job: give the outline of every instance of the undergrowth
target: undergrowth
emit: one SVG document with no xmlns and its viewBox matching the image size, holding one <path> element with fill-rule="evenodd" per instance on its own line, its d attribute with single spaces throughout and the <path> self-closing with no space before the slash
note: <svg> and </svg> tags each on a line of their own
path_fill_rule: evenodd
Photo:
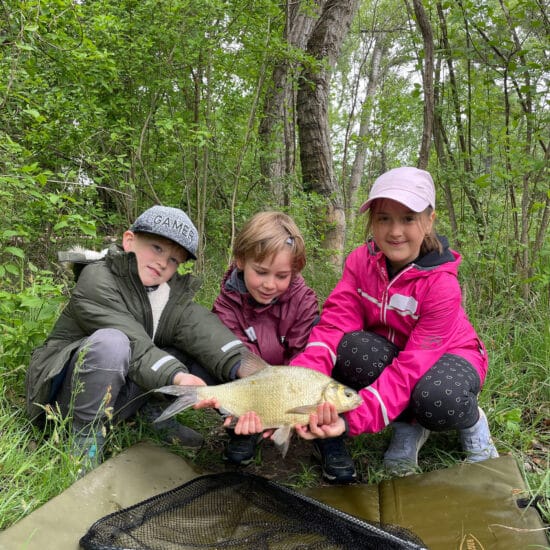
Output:
<svg viewBox="0 0 550 550">
<path fill-rule="evenodd" d="M 2 293 L 0 304 L 0 324 L 3 336 L 0 346 L 0 509 L 0 529 L 7 528 L 68 487 L 77 479 L 80 463 L 70 454 L 71 442 L 66 420 L 52 411 L 46 427 L 42 430 L 30 424 L 24 413 L 24 375 L 32 349 L 45 338 L 64 303 L 67 290 L 65 284 L 54 284 L 51 274 L 45 272 L 36 276 L 35 284 L 18 293 Z M 495 442 L 500 453 L 515 456 L 529 493 L 525 497 L 536 505 L 544 521 L 550 525 L 550 371 L 550 327 L 546 306 L 541 302 L 496 313 L 484 310 L 482 305 L 470 304 L 471 316 L 487 346 L 490 356 L 490 369 L 479 401 L 487 414 Z M 226 467 L 221 459 L 224 435 L 219 415 L 212 411 L 185 411 L 178 418 L 204 435 L 206 443 L 200 451 L 185 450 L 172 445 L 171 450 L 181 455 L 202 471 L 218 471 Z M 377 434 L 360 436 L 348 442 L 363 483 L 377 483 L 387 477 L 382 466 L 382 456 L 389 439 L 389 430 Z M 450 467 L 463 459 L 456 434 L 433 434 L 420 453 L 420 467 L 425 471 Z M 284 471 L 283 483 L 298 489 L 321 483 L 320 468 L 311 462 L 308 453 L 293 459 L 293 443 L 287 460 L 294 465 L 284 470 L 285 461 L 278 460 L 272 466 Z M 155 432 L 137 417 L 121 425 L 107 437 L 108 455 L 115 455 L 143 439 L 150 439 L 162 444 Z M 270 472 L 267 447 L 258 456 L 256 465 L 263 472 Z M 217 292 L 212 283 L 211 292 Z"/>
</svg>

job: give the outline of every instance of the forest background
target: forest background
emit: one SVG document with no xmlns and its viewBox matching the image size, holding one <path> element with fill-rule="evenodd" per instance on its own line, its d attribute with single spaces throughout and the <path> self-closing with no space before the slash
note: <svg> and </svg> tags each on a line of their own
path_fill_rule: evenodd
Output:
<svg viewBox="0 0 550 550">
<path fill-rule="evenodd" d="M 172 0 L 30 1 L 0 0 L 0 196 L 5 213 L 0 217 L 0 491 L 0 529 L 9 526 L 73 482 L 79 465 L 71 464 L 62 420 L 54 418 L 47 434 L 29 425 L 23 411 L 25 371 L 32 349 L 44 340 L 69 295 L 73 278 L 57 261 L 57 252 L 78 245 L 99 250 L 114 241 L 141 211 L 155 203 L 182 207 L 196 223 L 201 235 L 199 257 L 193 269 L 205 281 L 197 300 L 210 308 L 228 263 L 233 235 L 249 216 L 260 209 L 280 209 L 292 214 L 305 235 L 309 253 L 305 277 L 322 302 L 338 280 L 345 255 L 364 240 L 364 219 L 355 215 L 373 180 L 385 170 L 405 164 L 426 168 L 433 174 L 438 190 L 438 228 L 464 256 L 460 274 L 466 310 L 490 351 L 491 367 L 482 398 L 500 453 L 513 453 L 523 471 L 531 500 L 549 524 L 550 242 L 548 39 L 550 27 L 546 4 L 540 0 L 347 0 L 300 0 L 284 3 L 267 0 Z M 453 445 L 432 450 L 434 469 L 459 461 L 460 456 Z M 361 467 L 366 482 L 382 477 L 380 452 Z M 359 464 L 372 440 L 357 438 L 352 447 Z M 143 435 L 130 432 L 113 444 L 114 453 Z M 298 483 L 307 483 L 309 469 L 305 466 Z"/>
</svg>

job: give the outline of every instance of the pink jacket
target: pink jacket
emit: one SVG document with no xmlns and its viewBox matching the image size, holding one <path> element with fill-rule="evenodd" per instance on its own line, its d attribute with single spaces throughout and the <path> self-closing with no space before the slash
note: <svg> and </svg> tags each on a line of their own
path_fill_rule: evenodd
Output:
<svg viewBox="0 0 550 550">
<path fill-rule="evenodd" d="M 273 365 L 287 365 L 292 358 L 304 349 L 314 322 L 318 317 L 319 311 L 317 298 L 313 290 L 307 286 L 302 276 L 298 274 L 293 278 L 286 292 L 274 303 L 267 305 L 257 304 L 247 293 L 242 274 L 233 266 L 224 276 L 220 293 L 213 304 L 213 311 L 228 328 L 254 353 Z"/>
<path fill-rule="evenodd" d="M 291 364 L 305 366 L 330 375 L 335 364 L 337 349 L 344 334 L 354 331 L 367 330 L 379 334 L 395 344 L 401 351 L 373 384 L 361 390 L 362 405 L 346 414 L 350 435 L 380 431 L 393 420 L 408 406 L 412 391 L 418 380 L 446 353 L 459 355 L 471 363 L 477 370 L 483 383 L 487 369 L 487 357 L 485 349 L 463 310 L 461 291 L 457 278 L 458 267 L 462 257 L 446 247 L 443 257 L 433 253 L 406 267 L 390 281 L 384 255 L 373 248 L 373 243 L 367 243 L 351 252 L 346 261 L 343 276 L 324 304 L 320 322 L 314 327 L 304 352 L 292 360 Z"/>
</svg>

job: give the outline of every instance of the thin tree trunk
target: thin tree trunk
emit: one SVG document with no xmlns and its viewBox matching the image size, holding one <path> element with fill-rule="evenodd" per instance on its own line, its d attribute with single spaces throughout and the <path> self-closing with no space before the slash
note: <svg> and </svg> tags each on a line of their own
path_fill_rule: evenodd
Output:
<svg viewBox="0 0 550 550">
<path fill-rule="evenodd" d="M 273 70 L 271 82 L 266 93 L 263 109 L 263 114 L 259 127 L 259 136 L 262 143 L 262 153 L 260 164 L 263 180 L 275 197 L 278 203 L 288 205 L 289 201 L 289 193 L 285 186 L 288 181 L 288 176 L 295 173 L 296 145 L 296 84 L 298 66 L 285 58 L 281 63 L 277 64 Z M 325 0 L 317 0 L 317 13 L 312 13 L 310 8 L 304 10 L 303 1 L 286 1 L 286 20 L 285 37 L 290 47 L 305 50 L 313 28 Z"/>
<path fill-rule="evenodd" d="M 452 57 L 451 48 L 448 39 L 446 21 L 441 3 L 437 1 L 437 10 L 440 26 L 442 44 L 449 74 L 449 78 L 452 100 L 460 150 L 463 161 L 464 172 L 468 179 L 463 183 L 463 188 L 471 207 L 476 221 L 478 238 L 481 243 L 484 239 L 486 223 L 479 202 L 472 189 L 469 181 L 473 176 L 473 172 L 469 148 L 466 143 L 465 132 L 463 124 L 457 85 Z"/>
<path fill-rule="evenodd" d="M 440 90 L 441 60 L 437 60 L 434 81 L 434 146 L 438 160 L 443 172 L 447 171 L 448 164 L 451 163 L 456 168 L 453 158 L 446 153 L 443 122 L 437 108 L 441 102 Z M 440 184 L 442 188 L 452 233 L 452 240 L 459 245 L 458 238 L 458 227 L 452 194 L 452 190 L 449 183 L 446 179 L 440 180 Z"/>
<path fill-rule="evenodd" d="M 424 54 L 422 75 L 424 96 L 424 119 L 421 145 L 419 153 L 418 167 L 422 169 L 427 169 L 433 130 L 434 104 L 434 89 L 433 82 L 434 60 L 434 45 L 432 28 L 428 17 L 421 1 L 419 0 L 412 0 L 417 23 L 422 35 L 424 48 Z"/>
<path fill-rule="evenodd" d="M 330 71 L 334 66 L 342 43 L 348 31 L 358 6 L 358 0 L 328 0 L 325 5 L 308 42 L 307 52 L 314 60 L 304 65 L 299 86 L 297 102 L 301 167 L 304 186 L 307 190 L 315 191 L 326 199 L 326 236 L 323 245 L 332 252 L 331 261 L 337 266 L 341 266 L 344 251 L 345 237 L 345 214 L 341 193 L 336 184 L 334 176 L 328 120 Z"/>
<path fill-rule="evenodd" d="M 386 50 L 385 43 L 385 37 L 379 35 L 375 38 L 369 70 L 367 87 L 361 113 L 359 132 L 355 156 L 352 167 L 349 184 L 348 193 L 349 200 L 347 205 L 348 211 L 348 222 L 352 227 L 356 211 L 354 207 L 356 203 L 357 194 L 361 181 L 364 170 L 368 148 L 366 140 L 371 131 L 371 126 L 373 110 L 373 103 L 379 81 L 381 60 Z"/>
</svg>

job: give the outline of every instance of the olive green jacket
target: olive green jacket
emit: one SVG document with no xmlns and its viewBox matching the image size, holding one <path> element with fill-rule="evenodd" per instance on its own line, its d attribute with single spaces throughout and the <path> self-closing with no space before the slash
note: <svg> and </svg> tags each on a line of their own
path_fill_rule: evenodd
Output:
<svg viewBox="0 0 550 550">
<path fill-rule="evenodd" d="M 59 379 L 71 356 L 92 333 L 101 328 L 115 328 L 127 334 L 132 350 L 128 377 L 147 391 L 172 383 L 173 376 L 179 371 L 188 372 L 188 368 L 161 348 L 174 347 L 190 356 L 220 381 L 228 381 L 231 369 L 239 359 L 244 346 L 219 320 L 217 316 L 192 300 L 201 282 L 192 275 L 176 275 L 169 281 L 170 297 L 163 311 L 153 340 L 153 317 L 147 293 L 139 279 L 135 255 L 113 246 L 104 259 L 89 264 L 82 269 L 69 301 L 44 344 L 34 350 L 26 377 L 26 407 L 31 419 L 38 420 L 43 410 L 42 406 L 52 401 L 54 389 L 52 382 Z"/>
</svg>

